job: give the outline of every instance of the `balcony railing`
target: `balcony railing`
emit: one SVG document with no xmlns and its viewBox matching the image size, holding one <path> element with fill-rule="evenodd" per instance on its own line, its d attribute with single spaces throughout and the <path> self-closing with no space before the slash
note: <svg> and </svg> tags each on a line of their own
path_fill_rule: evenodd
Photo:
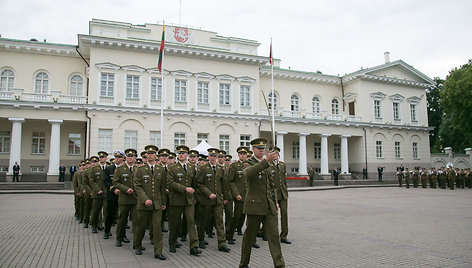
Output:
<svg viewBox="0 0 472 268">
<path fill-rule="evenodd" d="M 16 89 L 16 88 L 11 91 L 0 91 L 0 100 L 20 100 L 34 102 L 54 102 L 58 103 L 81 104 L 87 104 L 87 97 L 83 96 L 60 95 L 60 91 L 51 91 L 51 93 L 36 93 L 24 92 L 23 89 Z"/>
</svg>

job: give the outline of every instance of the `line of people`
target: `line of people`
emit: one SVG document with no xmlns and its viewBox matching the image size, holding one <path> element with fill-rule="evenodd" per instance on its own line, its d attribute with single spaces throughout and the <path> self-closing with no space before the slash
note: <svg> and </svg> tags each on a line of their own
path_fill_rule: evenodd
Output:
<svg viewBox="0 0 472 268">
<path fill-rule="evenodd" d="M 163 222 L 168 219 L 169 233 L 168 237 L 169 251 L 174 254 L 183 245 L 177 241 L 186 242 L 188 234 L 189 254 L 199 256 L 209 243 L 205 239 L 206 235 L 212 238 L 215 228 L 218 242 L 218 250 L 224 252 L 232 251 L 226 244 L 236 244 L 234 234 L 243 235 L 242 230 L 246 217 L 247 223 L 242 249 L 241 267 L 248 267 L 251 248 L 258 248 L 256 237 L 252 238 L 252 231 L 257 229 L 256 234 L 268 240 L 275 267 L 284 267 L 280 243 L 292 244 L 287 238 L 288 232 L 288 196 L 285 164 L 278 159 L 280 149 L 276 147 L 267 152 L 269 159 L 263 159 L 267 143 L 267 139 L 261 138 L 251 141 L 254 153 L 244 146 L 237 148 L 238 160 L 234 161 L 226 152 L 215 148 L 208 149 L 208 156 L 202 155 L 184 145 L 178 146 L 175 153 L 165 148 L 159 149 L 153 145 L 146 146 L 138 159 L 136 149 L 117 150 L 113 154 L 114 158 L 108 163 L 108 154 L 102 151 L 80 163 L 79 170 L 73 176 L 75 212 L 76 220 L 86 228 L 91 224 L 92 234 L 104 230 L 104 240 L 112 237 L 111 228 L 116 222 L 116 247 L 122 247 L 124 243 L 131 243 L 126 234 L 126 229 L 131 221 L 132 243 L 136 255 L 142 255 L 144 238 L 147 228 L 154 248 L 154 257 L 161 260 L 167 259 L 163 254 L 163 232 L 167 232 Z M 270 214 L 274 215 L 270 209 L 263 207 L 270 212 L 254 212 L 265 195 L 276 206 L 275 225 L 272 219 L 266 222 L 264 217 L 254 221 L 252 214 L 261 215 Z M 263 162 L 269 164 L 255 173 L 245 174 Z M 251 180 L 265 182 L 261 185 L 251 187 Z M 281 229 L 279 235 L 278 222 L 279 207 L 281 218 Z M 250 221 L 257 222 L 257 228 L 253 227 L 249 228 Z M 256 196 L 247 194 L 257 192 Z M 250 228 L 251 235 L 246 234 Z"/>
<path fill-rule="evenodd" d="M 472 188 L 472 173 L 469 168 L 463 169 L 448 167 L 442 167 L 439 169 L 433 168 L 428 169 L 422 168 L 416 168 L 410 171 L 408 168 L 397 168 L 396 176 L 398 181 L 399 187 L 403 187 L 404 183 L 406 188 L 410 188 L 410 182 L 414 188 L 418 188 L 421 183 L 421 188 L 427 188 L 429 186 L 434 189 L 439 188 L 444 189 L 448 188 L 452 190 L 456 188 L 466 188 L 464 187 Z"/>
</svg>

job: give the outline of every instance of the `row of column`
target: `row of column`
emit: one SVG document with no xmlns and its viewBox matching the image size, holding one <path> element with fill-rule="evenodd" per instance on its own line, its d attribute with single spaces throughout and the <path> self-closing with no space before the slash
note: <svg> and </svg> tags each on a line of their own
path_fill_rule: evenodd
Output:
<svg viewBox="0 0 472 268">
<path fill-rule="evenodd" d="M 49 161 L 48 176 L 59 176 L 60 154 L 60 126 L 63 122 L 63 120 L 48 119 L 48 121 L 51 125 L 51 136 L 50 140 Z M 10 158 L 9 167 L 7 175 L 13 175 L 13 166 L 16 161 L 21 168 L 21 155 L 22 133 L 22 125 L 25 120 L 24 118 L 8 118 L 12 123 L 11 143 L 10 150 Z"/>
<path fill-rule="evenodd" d="M 300 158 L 299 159 L 299 175 L 307 175 L 307 155 L 306 136 L 310 135 L 310 133 L 299 133 Z M 332 134 L 321 134 L 321 150 L 320 175 L 329 175 L 328 160 L 328 138 Z M 348 153 L 348 138 L 352 136 L 349 135 L 341 135 L 341 174 L 349 174 Z M 284 135 L 288 134 L 288 132 L 277 132 L 277 145 L 280 149 L 280 158 L 283 162 L 284 156 Z"/>
</svg>

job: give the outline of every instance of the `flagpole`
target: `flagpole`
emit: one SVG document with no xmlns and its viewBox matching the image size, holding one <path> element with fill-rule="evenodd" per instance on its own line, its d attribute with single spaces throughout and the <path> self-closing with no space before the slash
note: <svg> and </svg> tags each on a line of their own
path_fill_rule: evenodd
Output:
<svg viewBox="0 0 472 268">
<path fill-rule="evenodd" d="M 165 22 L 163 20 L 163 35 L 162 37 L 160 50 L 162 57 L 160 62 L 161 80 L 161 106 L 160 131 L 161 129 L 160 134 L 161 148 L 163 148 L 164 142 L 163 137 L 165 136 L 163 135 L 164 129 L 164 119 L 163 114 L 165 103 L 165 86 L 164 74 L 163 69 L 164 55 L 165 50 L 162 44 L 164 41 L 165 26 Z"/>
<path fill-rule="evenodd" d="M 273 67 L 274 63 L 273 65 L 272 46 L 272 39 L 271 37 L 270 48 L 270 55 L 271 73 L 271 84 L 272 86 L 271 91 L 272 99 L 271 97 L 272 119 L 272 132 L 273 144 L 274 148 L 276 146 L 275 131 L 275 116 L 274 107 L 275 109 L 274 102 L 275 97 L 274 90 L 274 84 Z"/>
</svg>

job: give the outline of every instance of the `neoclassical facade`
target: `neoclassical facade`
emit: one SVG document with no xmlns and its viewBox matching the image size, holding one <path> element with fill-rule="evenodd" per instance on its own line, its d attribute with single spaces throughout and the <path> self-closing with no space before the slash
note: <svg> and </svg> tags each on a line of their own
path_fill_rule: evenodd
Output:
<svg viewBox="0 0 472 268">
<path fill-rule="evenodd" d="M 44 42 L 0 38 L 0 166 L 2 174 L 11 175 L 13 163 L 18 162 L 24 176 L 47 176 L 50 181 L 56 180 L 60 164 L 71 165 L 101 150 L 111 152 L 116 149 L 135 148 L 139 151 L 148 143 L 172 149 L 181 144 L 193 147 L 203 140 L 236 156 L 236 148 L 259 136 L 267 137 L 272 143 L 272 130 L 266 99 L 271 107 L 274 100 L 276 145 L 281 148 L 281 156 L 292 175 L 306 175 L 308 166 L 313 166 L 321 176 L 327 176 L 334 167 L 338 167 L 345 176 L 356 177 L 365 165 L 373 175 L 379 165 L 385 167 L 386 172 L 393 172 L 396 166 L 429 167 L 431 163 L 429 148 L 429 131 L 425 90 L 435 85 L 431 79 L 401 60 L 391 61 L 387 52 L 383 64 L 341 76 L 279 68 L 280 60 L 276 60 L 273 72 L 275 92 L 272 96 L 271 70 L 268 57 L 259 55 L 257 41 L 218 35 L 214 32 L 197 29 L 166 25 L 166 41 L 162 74 L 157 68 L 162 25 L 154 24 L 139 25 L 94 19 L 90 22 L 88 35 L 79 34 L 77 45 L 55 44 Z"/>
</svg>

